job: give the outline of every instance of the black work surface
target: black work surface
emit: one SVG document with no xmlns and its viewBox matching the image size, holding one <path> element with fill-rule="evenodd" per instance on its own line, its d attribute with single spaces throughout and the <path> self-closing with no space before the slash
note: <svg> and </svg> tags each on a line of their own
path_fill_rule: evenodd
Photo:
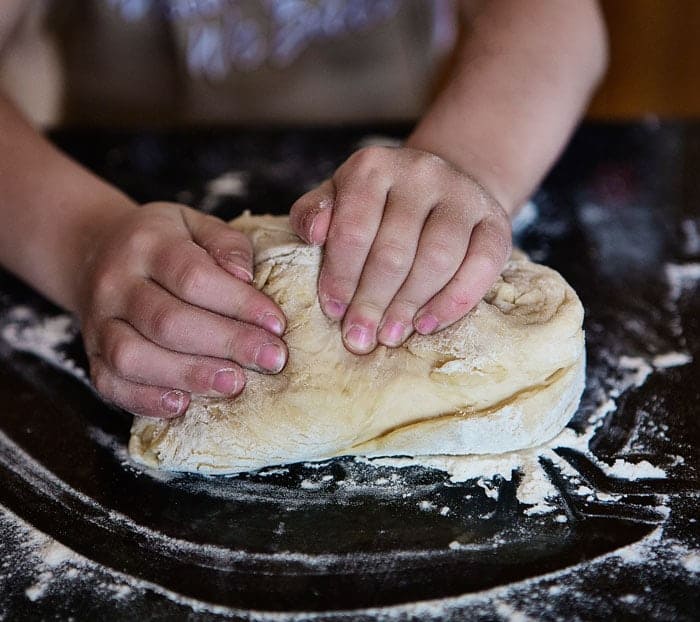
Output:
<svg viewBox="0 0 700 622">
<path fill-rule="evenodd" d="M 700 245 L 694 237 L 700 224 L 700 125 L 584 126 L 536 197 L 537 219 L 524 225 L 517 240 L 534 258 L 560 271 L 579 293 L 586 309 L 588 388 L 571 427 L 581 431 L 618 373 L 620 356 L 647 360 L 672 351 L 693 357 L 689 363 L 655 370 L 644 383 L 628 386 L 604 418 L 589 447 L 598 459 L 610 465 L 618 458 L 662 467 L 668 476 L 630 481 L 607 474 L 586 454 L 567 447 L 555 450 L 577 474 L 574 478 L 543 457 L 540 464 L 558 492 L 556 513 L 528 515 L 514 493 L 522 474 L 480 485 L 474 480 L 455 485 L 439 470 L 375 468 L 369 481 L 366 466 L 350 458 L 231 478 L 147 475 L 124 459 L 122 448 L 128 439 L 129 417 L 106 406 L 80 380 L 0 340 L 0 505 L 94 563 L 79 579 L 57 580 L 41 595 L 24 591 L 36 581 L 36 568 L 22 556 L 22 536 L 8 530 L 0 537 L 0 554 L 17 568 L 0 572 L 0 618 L 167 619 L 177 618 L 288 619 L 261 612 L 308 612 L 292 619 L 506 619 L 523 613 L 538 619 L 698 619 L 698 416 L 700 409 L 700 289 L 697 282 L 669 283 L 669 267 L 700 262 Z M 404 136 L 406 127 L 278 131 L 201 130 L 189 133 L 66 131 L 53 136 L 61 147 L 140 201 L 167 200 L 185 202 L 229 219 L 247 208 L 255 212 L 285 212 L 298 195 L 326 177 L 368 135 Z M 0 329 L 10 310 L 24 304 L 41 318 L 60 313 L 6 273 L 0 273 Z M 234 170 L 245 187 L 214 195 L 206 181 Z M 104 584 L 114 570 L 141 581 L 116 597 Z M 649 554 L 633 563 L 614 552 L 647 538 Z M 85 365 L 78 339 L 64 347 L 67 355 Z M 577 495 L 570 482 L 593 489 L 598 496 Z M 401 487 L 378 486 L 377 472 Z M 433 599 L 430 608 L 408 604 Z M 448 506 L 448 513 L 425 511 Z"/>
</svg>

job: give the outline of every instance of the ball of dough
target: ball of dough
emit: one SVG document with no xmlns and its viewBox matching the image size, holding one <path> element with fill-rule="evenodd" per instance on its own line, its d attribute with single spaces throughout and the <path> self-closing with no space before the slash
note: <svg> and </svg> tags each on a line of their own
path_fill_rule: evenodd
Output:
<svg viewBox="0 0 700 622">
<path fill-rule="evenodd" d="M 319 307 L 316 288 L 322 250 L 305 244 L 292 233 L 286 217 L 243 215 L 230 224 L 250 236 L 256 253 L 255 285 L 278 303 L 289 321 L 284 338 L 290 351 L 287 366 L 278 376 L 249 372 L 245 392 L 235 399 L 193 398 L 186 415 L 169 421 L 135 417 L 129 448 L 132 458 L 145 465 L 168 470 L 208 473 L 236 473 L 284 463 L 318 460 L 344 455 L 368 456 L 501 453 L 541 444 L 555 436 L 573 415 L 583 390 L 585 359 L 582 306 L 574 291 L 555 270 L 533 263 L 517 250 L 483 300 L 462 320 L 433 336 L 412 335 L 401 348 L 391 349 L 379 345 L 370 355 L 357 356 L 344 349 L 338 325 L 327 319 Z"/>
</svg>

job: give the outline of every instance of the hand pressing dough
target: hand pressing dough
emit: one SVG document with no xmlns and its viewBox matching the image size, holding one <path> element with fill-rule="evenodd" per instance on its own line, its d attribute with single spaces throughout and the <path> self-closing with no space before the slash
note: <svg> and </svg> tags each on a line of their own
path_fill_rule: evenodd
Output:
<svg viewBox="0 0 700 622">
<path fill-rule="evenodd" d="M 168 470 L 208 473 L 234 473 L 285 463 L 325 459 L 343 455 L 456 455 L 498 453 L 538 445 L 556 436 L 576 410 L 584 384 L 585 351 L 582 327 L 583 309 L 574 291 L 556 271 L 531 262 L 517 250 L 485 298 L 460 322 L 432 336 L 412 335 L 400 349 L 379 347 L 369 355 L 356 356 L 344 349 L 338 325 L 325 318 L 318 303 L 316 286 L 322 250 L 303 244 L 290 230 L 286 217 L 243 215 L 230 224 L 251 237 L 256 254 L 255 285 L 278 302 L 289 320 L 284 338 L 289 348 L 288 365 L 278 376 L 249 372 L 246 390 L 236 399 L 193 398 L 185 416 L 165 421 L 135 417 L 129 448 L 132 458 L 145 465 Z"/>
</svg>

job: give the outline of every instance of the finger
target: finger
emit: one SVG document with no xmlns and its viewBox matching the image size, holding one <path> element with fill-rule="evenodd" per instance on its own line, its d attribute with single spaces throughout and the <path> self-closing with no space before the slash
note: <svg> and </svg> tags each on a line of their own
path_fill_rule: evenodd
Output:
<svg viewBox="0 0 700 622">
<path fill-rule="evenodd" d="M 261 327 L 279 336 L 284 332 L 286 319 L 283 312 L 270 298 L 247 283 L 235 278 L 212 259 L 202 248 L 192 241 L 182 241 L 176 244 L 172 243 L 165 245 L 156 252 L 150 270 L 151 278 L 176 297 L 189 303 L 225 316 L 238 319 Z"/>
<path fill-rule="evenodd" d="M 143 336 L 161 347 L 181 353 L 219 358 L 233 361 L 247 368 L 263 372 L 278 373 L 286 364 L 287 351 L 284 342 L 263 329 L 237 320 L 226 318 L 177 299 L 153 281 L 144 280 L 133 288 L 120 317 L 129 323 Z"/>
<path fill-rule="evenodd" d="M 201 395 L 214 396 L 232 396 L 240 393 L 245 384 L 245 376 L 241 368 L 230 361 L 208 357 L 180 354 L 160 347 L 144 338 L 132 326 L 121 320 L 112 319 L 106 324 L 101 332 L 99 356 L 113 373 L 122 379 L 143 385 L 175 387 L 182 390 Z"/>
<path fill-rule="evenodd" d="M 229 226 L 219 219 L 212 216 L 205 215 L 190 209 L 182 209 L 183 217 L 195 243 L 204 249 L 225 270 L 243 281 L 250 283 L 253 279 L 253 248 L 247 236 Z"/>
<path fill-rule="evenodd" d="M 335 187 L 332 180 L 327 180 L 298 199 L 292 206 L 290 210 L 290 224 L 295 233 L 309 244 L 316 245 L 323 245 L 326 239 L 331 218 L 335 192 Z"/>
<path fill-rule="evenodd" d="M 342 168 L 337 171 L 338 179 L 334 180 L 337 190 L 331 219 L 325 244 L 324 256 L 319 278 L 319 301 L 324 312 L 330 319 L 341 319 L 354 295 L 363 267 L 380 224 L 390 185 L 390 179 L 382 173 L 364 164 L 355 168 L 351 174 L 341 174 Z"/>
<path fill-rule="evenodd" d="M 174 418 L 183 415 L 189 406 L 190 398 L 188 393 L 180 390 L 139 384 L 119 377 L 110 370 L 101 358 L 97 357 L 91 361 L 91 374 L 95 388 L 103 397 L 107 401 L 134 414 L 142 416 L 166 419 Z"/>
<path fill-rule="evenodd" d="M 510 254 L 511 246 L 510 232 L 500 219 L 493 218 L 480 222 L 473 231 L 465 259 L 452 280 L 431 300 L 419 311 L 414 322 L 415 329 L 422 334 L 428 334 L 445 327 L 464 317 L 481 299 L 497 278 Z"/>
<path fill-rule="evenodd" d="M 405 341 L 413 331 L 413 321 L 417 311 L 424 305 L 452 279 L 464 259 L 469 242 L 472 227 L 464 207 L 453 202 L 437 204 L 428 217 L 422 231 L 415 258 L 410 273 L 386 310 L 378 336 L 379 342 L 387 346 L 396 347 Z"/>
<path fill-rule="evenodd" d="M 376 347 L 377 329 L 387 307 L 411 271 L 425 217 L 429 213 L 431 197 L 424 193 L 410 197 L 393 189 L 389 191 L 382 220 L 363 269 L 357 289 L 343 321 L 343 339 L 348 350 L 363 355 Z"/>
</svg>

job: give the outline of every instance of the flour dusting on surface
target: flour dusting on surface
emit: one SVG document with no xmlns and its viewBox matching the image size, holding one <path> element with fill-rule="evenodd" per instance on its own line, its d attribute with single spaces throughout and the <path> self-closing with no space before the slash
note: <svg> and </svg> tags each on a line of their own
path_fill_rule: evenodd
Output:
<svg viewBox="0 0 700 622">
<path fill-rule="evenodd" d="M 681 340 L 672 348 L 641 353 L 637 350 L 603 353 L 610 366 L 610 378 L 589 378 L 589 409 L 551 441 L 532 449 L 490 456 L 433 456 L 354 459 L 344 479 L 334 476 L 333 461 L 302 464 L 296 487 L 281 500 L 291 510 L 316 494 L 320 500 L 332 490 L 335 498 L 351 504 L 356 498 L 403 499 L 425 519 L 451 519 L 461 511 L 456 499 L 437 499 L 411 484 L 406 474 L 417 467 L 444 474 L 446 488 L 472 481 L 474 485 L 459 501 L 481 495 L 494 506 L 501 501 L 504 484 L 512 484 L 522 516 L 567 531 L 575 521 L 568 504 L 571 498 L 609 508 L 624 502 L 624 494 L 600 487 L 567 459 L 572 453 L 581 457 L 608 483 L 623 486 L 629 482 L 673 482 L 673 470 L 684 461 L 682 456 L 660 454 L 665 461 L 657 463 L 645 453 L 644 432 L 663 440 L 669 426 L 639 406 L 628 440 L 614 456 L 603 460 L 591 449 L 597 435 L 630 395 L 656 377 L 678 373 L 674 369 L 695 363 Z M 669 567 L 669 578 L 700 574 L 700 551 L 674 540 L 665 530 L 674 509 L 669 495 L 657 495 L 648 501 L 650 532 L 635 543 L 543 575 L 468 594 L 385 607 L 333 613 L 333 620 L 373 619 L 385 621 L 459 619 L 464 611 L 474 618 L 524 620 L 562 617 L 548 607 L 552 598 L 585 599 L 590 610 L 609 610 L 610 600 L 591 587 L 600 575 L 623 581 L 653 564 Z M 126 617 L 130 604 L 140 598 L 156 599 L 171 617 L 199 614 L 264 622 L 297 622 L 329 619 L 323 612 L 282 613 L 245 611 L 192 599 L 155 583 L 117 572 L 77 553 L 33 527 L 12 512 L 0 507 L 0 530 L 15 546 L 11 555 L 0 563 L 0 586 L 14 576 L 30 577 L 22 592 L 30 604 L 61 595 L 88 592 L 93 587 Z M 186 553 L 201 553 L 211 560 L 273 559 L 301 565 L 311 572 L 326 570 L 343 561 L 337 554 L 309 555 L 287 551 L 256 555 L 249 552 L 180 540 L 152 530 L 70 487 L 2 435 L 0 439 L 0 461 L 33 475 L 32 484 L 52 498 L 73 498 L 85 508 L 85 514 L 135 534 L 156 551 L 174 557 Z M 67 315 L 45 316 L 26 306 L 14 306 L 0 320 L 0 336 L 12 349 L 32 354 L 86 383 L 86 373 L 65 351 L 77 337 L 77 324 Z M 120 467 L 170 486 L 188 486 L 177 474 L 139 468 L 132 463 L 123 444 L 102 429 L 88 428 L 90 439 L 113 454 Z M 700 263 L 670 263 L 665 266 L 669 302 L 676 304 L 700 282 Z M 631 613 L 650 611 L 655 601 L 640 587 L 618 598 Z M 238 196 L 245 191 L 245 179 L 225 178 L 206 189 L 213 196 Z M 255 474 L 256 482 L 272 482 L 279 477 L 292 477 L 295 466 L 270 467 Z M 195 491 L 229 499 L 239 488 L 209 487 L 207 477 L 192 485 Z M 479 547 L 453 535 L 441 552 L 465 555 Z M 420 560 L 421 551 L 390 551 L 397 559 Z M 496 551 L 503 542 L 495 538 L 482 546 Z M 275 527 L 275 536 L 287 532 L 286 518 Z M 360 554 L 360 561 L 370 566 L 379 558 Z M 246 477 L 237 475 L 219 480 L 238 484 Z M 601 215 L 593 209 L 583 214 L 592 222 Z M 493 517 L 487 513 L 474 519 L 482 524 Z M 684 226 L 687 241 L 698 231 Z M 562 480 L 557 486 L 553 483 L 552 472 Z M 0 593 L 0 618 L 5 617 Z"/>
<path fill-rule="evenodd" d="M 19 305 L 12 308 L 2 319 L 2 328 L 0 335 L 13 349 L 33 354 L 50 364 L 61 369 L 82 380 L 86 379 L 86 372 L 62 351 L 62 347 L 72 342 L 78 334 L 78 325 L 74 318 L 66 314 L 62 314 L 46 317 L 41 317 L 32 309 L 23 305 Z"/>
</svg>

